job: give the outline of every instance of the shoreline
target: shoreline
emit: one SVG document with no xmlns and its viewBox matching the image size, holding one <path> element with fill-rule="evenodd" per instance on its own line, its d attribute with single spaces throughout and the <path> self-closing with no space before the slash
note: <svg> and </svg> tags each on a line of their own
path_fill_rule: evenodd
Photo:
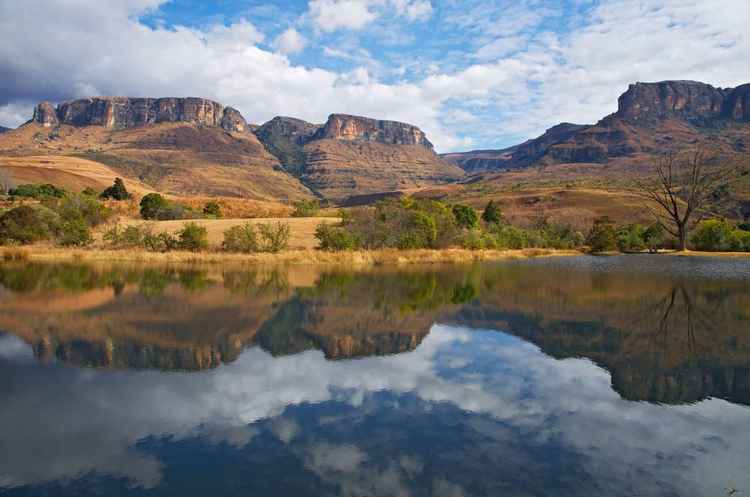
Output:
<svg viewBox="0 0 750 497">
<path fill-rule="evenodd" d="M 175 251 L 162 253 L 136 249 L 113 250 L 109 249 L 78 249 L 38 246 L 3 248 L 1 252 L 4 261 L 51 262 L 117 262 L 203 264 L 289 265 L 330 265 L 363 266 L 460 263 L 483 261 L 536 258 L 541 257 L 578 256 L 585 254 L 579 250 L 530 249 L 508 250 L 428 249 L 405 250 L 389 249 L 331 252 L 315 249 L 289 250 L 276 253 L 260 253 L 242 254 L 213 251 L 197 252 Z"/>
</svg>

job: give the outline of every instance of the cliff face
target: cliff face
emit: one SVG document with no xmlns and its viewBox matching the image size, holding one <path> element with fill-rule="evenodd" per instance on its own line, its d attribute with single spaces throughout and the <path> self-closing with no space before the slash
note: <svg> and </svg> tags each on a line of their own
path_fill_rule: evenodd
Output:
<svg viewBox="0 0 750 497">
<path fill-rule="evenodd" d="M 268 151 L 278 158 L 285 170 L 298 177 L 309 187 L 323 197 L 342 200 L 351 196 L 419 187 L 460 179 L 463 175 L 460 169 L 442 160 L 435 154 L 429 141 L 418 127 L 404 123 L 378 120 L 341 114 L 332 114 L 323 126 L 288 117 L 277 117 L 261 126 L 255 133 Z"/>
<path fill-rule="evenodd" d="M 331 114 L 325 125 L 315 134 L 314 139 L 333 139 L 345 141 L 364 142 L 370 142 L 397 145 L 420 145 L 429 149 L 433 148 L 432 144 L 418 127 L 401 122 L 377 120 L 364 117 L 340 114 Z"/>
<path fill-rule="evenodd" d="M 706 121 L 720 116 L 727 91 L 712 86 L 704 83 L 689 81 L 666 81 L 657 83 L 638 83 L 630 85 L 627 91 L 618 98 L 618 110 L 614 116 L 631 122 L 646 122 L 674 117 L 697 121 Z"/>
<path fill-rule="evenodd" d="M 237 110 L 206 99 L 198 98 L 159 98 L 95 97 L 61 103 L 55 110 L 49 102 L 41 102 L 35 110 L 33 120 L 47 127 L 64 124 L 81 127 L 86 126 L 103 126 L 107 128 L 121 129 L 134 128 L 152 124 L 182 122 L 214 127 L 220 127 L 228 131 L 243 132 L 247 129 L 247 122 Z"/>
</svg>

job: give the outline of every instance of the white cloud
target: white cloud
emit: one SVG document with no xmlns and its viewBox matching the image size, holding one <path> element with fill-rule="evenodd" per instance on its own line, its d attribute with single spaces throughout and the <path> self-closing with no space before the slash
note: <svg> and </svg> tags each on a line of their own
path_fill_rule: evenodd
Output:
<svg viewBox="0 0 750 497">
<path fill-rule="evenodd" d="M 304 49 L 306 42 L 305 38 L 294 28 L 288 28 L 276 38 L 274 45 L 278 51 L 284 54 L 292 54 L 300 52 Z"/>
<path fill-rule="evenodd" d="M 312 0 L 309 4 L 309 8 L 310 14 L 317 27 L 326 32 L 329 32 L 344 28 L 355 30 L 359 30 L 377 18 L 377 14 L 371 10 L 371 6 L 372 2 L 368 0 Z"/>
</svg>

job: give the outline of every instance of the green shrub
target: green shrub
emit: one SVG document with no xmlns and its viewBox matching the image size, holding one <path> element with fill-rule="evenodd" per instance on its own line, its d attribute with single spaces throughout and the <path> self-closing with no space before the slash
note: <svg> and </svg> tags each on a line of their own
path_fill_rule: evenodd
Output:
<svg viewBox="0 0 750 497">
<path fill-rule="evenodd" d="M 480 229 L 474 229 L 472 230 L 467 230 L 461 238 L 461 246 L 466 249 L 472 250 L 493 249 L 498 248 L 497 238 L 491 234 Z"/>
<path fill-rule="evenodd" d="M 56 236 L 60 228 L 61 220 L 58 214 L 44 206 L 31 206 L 23 205 L 9 210 L 0 217 L 0 244 L 7 244 L 11 243 L 28 244 L 40 241 L 49 240 Z"/>
<path fill-rule="evenodd" d="M 277 223 L 276 225 L 268 224 L 258 224 L 258 247 L 261 252 L 267 252 L 276 253 L 287 248 L 290 236 L 290 229 L 288 224 L 284 223 Z"/>
<path fill-rule="evenodd" d="M 89 226 L 82 217 L 64 219 L 61 223 L 57 235 L 57 243 L 63 246 L 84 246 L 89 244 L 92 240 Z"/>
<path fill-rule="evenodd" d="M 617 231 L 617 243 L 618 249 L 622 252 L 638 252 L 643 251 L 646 247 L 646 239 L 645 241 L 646 228 L 639 224 L 632 224 L 619 228 Z"/>
<path fill-rule="evenodd" d="M 222 218 L 221 206 L 217 202 L 213 201 L 209 201 L 204 205 L 203 210 L 203 214 L 210 217 L 215 218 Z"/>
<path fill-rule="evenodd" d="M 230 252 L 235 252 L 248 253 L 257 252 L 259 248 L 256 232 L 252 223 L 246 223 L 242 225 L 233 226 L 224 232 L 224 239 L 222 245 L 223 249 Z"/>
<path fill-rule="evenodd" d="M 151 234 L 151 227 L 147 225 L 130 225 L 122 228 L 119 224 L 115 224 L 103 234 L 103 240 L 114 248 L 131 248 L 144 246 L 144 240 L 146 236 Z"/>
<path fill-rule="evenodd" d="M 644 231 L 643 236 L 644 242 L 650 253 L 655 253 L 665 244 L 665 231 L 662 225 L 658 222 L 651 225 Z"/>
<path fill-rule="evenodd" d="M 319 249 L 331 251 L 353 250 L 359 248 L 359 241 L 355 234 L 351 233 L 341 226 L 335 226 L 329 223 L 321 223 L 316 227 L 315 236 L 319 241 Z"/>
<path fill-rule="evenodd" d="M 586 242 L 592 253 L 598 253 L 612 251 L 617 248 L 617 236 L 613 225 L 610 219 L 606 217 L 602 217 L 595 220 L 593 225 L 587 237 Z"/>
<path fill-rule="evenodd" d="M 194 222 L 190 222 L 185 224 L 177 234 L 179 241 L 179 248 L 191 251 L 198 251 L 206 249 L 208 246 L 208 233 L 206 228 Z"/>
<path fill-rule="evenodd" d="M 101 193 L 100 197 L 104 199 L 111 199 L 119 201 L 131 199 L 132 195 L 128 192 L 122 179 L 118 177 L 119 178 L 115 178 L 113 185 L 107 188 Z"/>
<path fill-rule="evenodd" d="M 95 197 L 99 196 L 99 193 L 92 187 L 86 187 L 81 193 L 81 195 L 83 195 L 91 197 Z"/>
<path fill-rule="evenodd" d="M 293 203 L 294 210 L 291 217 L 314 217 L 318 215 L 320 208 L 320 203 L 317 199 L 307 200 L 304 199 Z"/>
<path fill-rule="evenodd" d="M 155 252 L 166 252 L 177 249 L 180 245 L 179 241 L 175 235 L 164 230 L 163 232 L 156 234 L 149 232 L 144 235 L 142 242 L 144 247 L 148 250 Z"/>
<path fill-rule="evenodd" d="M 51 197 L 62 198 L 66 193 L 66 191 L 51 184 L 23 184 L 11 189 L 7 191 L 10 196 L 33 198 L 40 200 L 44 198 Z"/>
<path fill-rule="evenodd" d="M 82 218 L 88 225 L 93 227 L 104 223 L 111 215 L 111 211 L 95 198 L 87 195 L 79 194 L 71 194 L 58 199 L 50 197 L 42 201 L 43 205 L 58 213 L 63 220 L 75 220 Z"/>
<path fill-rule="evenodd" d="M 486 223 L 491 225 L 496 224 L 500 224 L 502 221 L 502 215 L 501 211 L 499 207 L 494 201 L 490 200 L 486 206 L 482 214 L 482 220 Z"/>
<path fill-rule="evenodd" d="M 157 219 L 157 216 L 160 210 L 167 206 L 168 202 L 159 193 L 149 193 L 142 198 L 140 204 L 140 214 L 143 219 Z"/>
<path fill-rule="evenodd" d="M 693 233 L 691 240 L 694 247 L 699 250 L 708 251 L 743 251 L 748 250 L 746 243 L 748 238 L 745 231 L 736 229 L 727 221 L 723 219 L 721 220 L 714 219 L 703 221 L 697 225 Z"/>
<path fill-rule="evenodd" d="M 479 220 L 476 212 L 472 207 L 460 204 L 452 205 L 452 212 L 456 221 L 456 223 L 459 227 L 467 229 L 472 229 L 478 226 Z"/>
</svg>

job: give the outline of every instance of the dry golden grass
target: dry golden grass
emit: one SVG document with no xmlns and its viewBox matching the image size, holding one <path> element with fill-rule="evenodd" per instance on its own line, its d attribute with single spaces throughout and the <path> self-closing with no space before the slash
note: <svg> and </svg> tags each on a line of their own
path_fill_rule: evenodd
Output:
<svg viewBox="0 0 750 497">
<path fill-rule="evenodd" d="M 117 250 L 73 249 L 39 246 L 28 247 L 28 260 L 37 261 L 114 262 L 156 263 L 175 264 L 242 264 L 320 265 L 332 265 L 343 267 L 448 263 L 465 263 L 486 260 L 521 259 L 539 257 L 582 255 L 580 251 L 570 250 L 527 249 L 521 250 L 479 250 L 475 251 L 463 249 L 423 250 L 399 250 L 391 249 L 364 251 L 332 252 L 311 249 L 301 250 L 290 250 L 275 254 L 264 253 L 258 254 L 236 254 L 216 251 L 196 252 L 180 252 L 156 253 L 143 250 Z"/>
<path fill-rule="evenodd" d="M 48 155 L 50 156 L 0 157 L 0 168 L 10 174 L 16 184 L 33 183 L 51 183 L 72 191 L 80 191 L 88 187 L 100 190 L 112 185 L 115 178 L 123 176 L 109 167 L 100 163 L 76 157 Z M 124 181 L 128 190 L 132 193 L 141 196 L 154 190 L 141 182 L 136 180 L 125 178 Z"/>
</svg>

